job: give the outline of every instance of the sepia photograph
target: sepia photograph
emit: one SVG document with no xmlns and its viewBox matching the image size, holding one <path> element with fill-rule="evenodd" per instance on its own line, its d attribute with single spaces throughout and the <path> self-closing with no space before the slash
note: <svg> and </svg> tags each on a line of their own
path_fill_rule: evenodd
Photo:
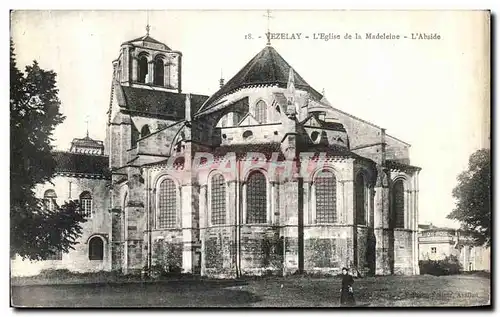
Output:
<svg viewBox="0 0 500 317">
<path fill-rule="evenodd" d="M 14 308 L 235 308 L 289 308 L 464 307 L 491 308 L 491 261 L 492 229 L 490 93 L 491 12 L 487 10 L 368 11 L 364 10 L 14 10 L 10 11 L 10 306 Z"/>
</svg>

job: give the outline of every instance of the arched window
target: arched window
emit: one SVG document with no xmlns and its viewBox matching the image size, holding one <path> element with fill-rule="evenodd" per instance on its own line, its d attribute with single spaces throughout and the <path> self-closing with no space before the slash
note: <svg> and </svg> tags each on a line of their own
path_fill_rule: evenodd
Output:
<svg viewBox="0 0 500 317">
<path fill-rule="evenodd" d="M 405 212 L 404 207 L 405 209 L 404 202 L 404 187 L 403 180 L 399 179 L 393 184 L 392 193 L 392 209 L 390 222 L 392 228 L 404 228 L 404 216 Z"/>
<path fill-rule="evenodd" d="M 89 244 L 89 260 L 103 260 L 104 254 L 104 244 L 102 238 L 95 236 L 90 239 Z"/>
<path fill-rule="evenodd" d="M 157 85 L 164 86 L 164 62 L 162 58 L 158 58 L 155 60 L 154 77 L 154 84 Z"/>
<path fill-rule="evenodd" d="M 157 228 L 170 228 L 175 227 L 176 223 L 177 197 L 177 193 L 175 183 L 170 179 L 165 179 L 160 183 L 159 190 L 159 205 L 158 224 Z"/>
<path fill-rule="evenodd" d="M 336 179 L 334 174 L 330 171 L 324 170 L 317 175 L 314 182 L 315 188 L 316 212 L 316 223 L 337 223 L 336 202 Z"/>
<path fill-rule="evenodd" d="M 365 183 L 363 175 L 359 173 L 356 178 L 355 183 L 355 190 L 356 212 L 356 223 L 359 225 L 366 225 L 366 221 L 365 198 Z"/>
<path fill-rule="evenodd" d="M 121 81 L 121 61 L 119 61 L 117 71 L 117 80 L 120 81 Z"/>
<path fill-rule="evenodd" d="M 138 82 L 140 83 L 144 83 L 146 82 L 146 78 L 148 74 L 148 62 L 146 57 L 144 56 L 140 56 L 138 62 L 138 73 L 137 71 L 138 77 Z"/>
<path fill-rule="evenodd" d="M 227 114 L 223 116 L 220 121 L 221 127 L 227 127 L 228 116 Z"/>
<path fill-rule="evenodd" d="M 54 211 L 57 205 L 56 206 L 56 202 L 57 196 L 55 191 L 51 189 L 45 191 L 43 201 L 46 209 L 52 211 Z"/>
<path fill-rule="evenodd" d="M 256 120 L 260 123 L 266 123 L 267 121 L 267 107 L 265 102 L 261 100 L 262 101 L 257 102 L 256 106 L 255 107 L 255 116 Z"/>
<path fill-rule="evenodd" d="M 92 198 L 90 192 L 86 191 L 85 191 L 81 193 L 80 198 L 80 202 L 81 210 L 84 216 L 90 216 L 92 212 Z"/>
<path fill-rule="evenodd" d="M 219 174 L 212 177 L 211 182 L 211 225 L 220 225 L 226 223 L 226 198 L 225 181 L 222 175 Z"/>
<path fill-rule="evenodd" d="M 247 180 L 246 198 L 247 214 L 247 223 L 267 223 L 267 189 L 266 178 L 262 173 L 258 171 L 253 171 L 249 176 Z"/>
<path fill-rule="evenodd" d="M 150 130 L 148 125 L 147 124 L 145 125 L 141 128 L 140 137 L 142 138 L 150 134 Z"/>
</svg>

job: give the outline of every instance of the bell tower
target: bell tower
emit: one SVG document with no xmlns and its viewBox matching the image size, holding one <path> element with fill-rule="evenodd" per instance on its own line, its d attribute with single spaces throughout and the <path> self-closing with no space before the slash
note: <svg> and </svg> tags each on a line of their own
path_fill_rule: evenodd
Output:
<svg viewBox="0 0 500 317">
<path fill-rule="evenodd" d="M 181 93 L 182 89 L 181 82 L 181 74 L 182 52 L 171 50 L 167 45 L 152 38 L 149 33 L 150 29 L 149 25 L 146 26 L 146 35 L 123 43 L 121 44 L 119 57 L 113 63 L 113 78 L 123 86 L 127 86 L 150 89 L 162 90 Z"/>
</svg>

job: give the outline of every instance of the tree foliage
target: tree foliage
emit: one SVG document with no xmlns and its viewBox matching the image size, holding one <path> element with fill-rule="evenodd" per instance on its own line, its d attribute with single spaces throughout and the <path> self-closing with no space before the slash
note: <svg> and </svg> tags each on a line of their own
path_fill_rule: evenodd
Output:
<svg viewBox="0 0 500 317">
<path fill-rule="evenodd" d="M 34 189 L 37 184 L 49 182 L 54 175 L 56 164 L 52 152 L 53 148 L 51 144 L 54 128 L 66 118 L 59 111 L 60 102 L 58 98 L 58 90 L 56 86 L 56 74 L 52 71 L 46 71 L 40 68 L 35 60 L 32 65 L 27 66 L 24 73 L 17 68 L 12 40 L 10 46 L 10 166 L 11 170 L 10 179 L 10 189 L 11 255 L 18 254 L 24 258 L 35 259 L 44 259 L 58 251 L 66 252 L 75 244 L 76 240 L 82 229 L 80 224 L 85 221 L 79 210 L 78 203 L 73 201 L 51 210 L 44 208 L 43 201 L 35 196 Z"/>
<path fill-rule="evenodd" d="M 477 151 L 470 156 L 468 169 L 460 174 L 457 179 L 458 183 L 452 193 L 457 202 L 455 209 L 446 217 L 459 221 L 462 225 L 463 229 L 474 234 L 479 244 L 491 245 L 491 162 L 489 149 L 482 149 Z"/>
</svg>

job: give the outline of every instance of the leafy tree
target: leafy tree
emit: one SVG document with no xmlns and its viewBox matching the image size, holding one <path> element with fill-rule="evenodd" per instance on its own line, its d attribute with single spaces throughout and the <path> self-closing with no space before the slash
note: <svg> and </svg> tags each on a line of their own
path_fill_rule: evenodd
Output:
<svg viewBox="0 0 500 317">
<path fill-rule="evenodd" d="M 57 95 L 56 76 L 55 72 L 42 70 L 35 60 L 32 65 L 27 66 L 24 74 L 17 68 L 12 40 L 10 46 L 10 156 L 10 189 L 11 255 L 18 254 L 24 258 L 33 259 L 44 259 L 58 251 L 67 252 L 76 242 L 77 237 L 81 234 L 81 223 L 86 221 L 79 211 L 78 203 L 73 201 L 51 210 L 44 208 L 43 201 L 35 196 L 34 189 L 37 184 L 49 182 L 55 171 L 56 163 L 52 154 L 52 136 L 55 126 L 61 123 L 65 118 L 59 111 L 60 102 Z"/>
<path fill-rule="evenodd" d="M 482 244 L 491 245 L 491 196 L 490 192 L 491 184 L 491 174 L 490 149 L 482 149 L 477 151 L 470 156 L 468 169 L 460 174 L 457 179 L 458 183 L 453 192 L 453 196 L 457 201 L 456 207 L 446 218 L 457 220 L 462 224 L 463 229 L 471 233 L 476 237 L 478 244 Z"/>
</svg>

